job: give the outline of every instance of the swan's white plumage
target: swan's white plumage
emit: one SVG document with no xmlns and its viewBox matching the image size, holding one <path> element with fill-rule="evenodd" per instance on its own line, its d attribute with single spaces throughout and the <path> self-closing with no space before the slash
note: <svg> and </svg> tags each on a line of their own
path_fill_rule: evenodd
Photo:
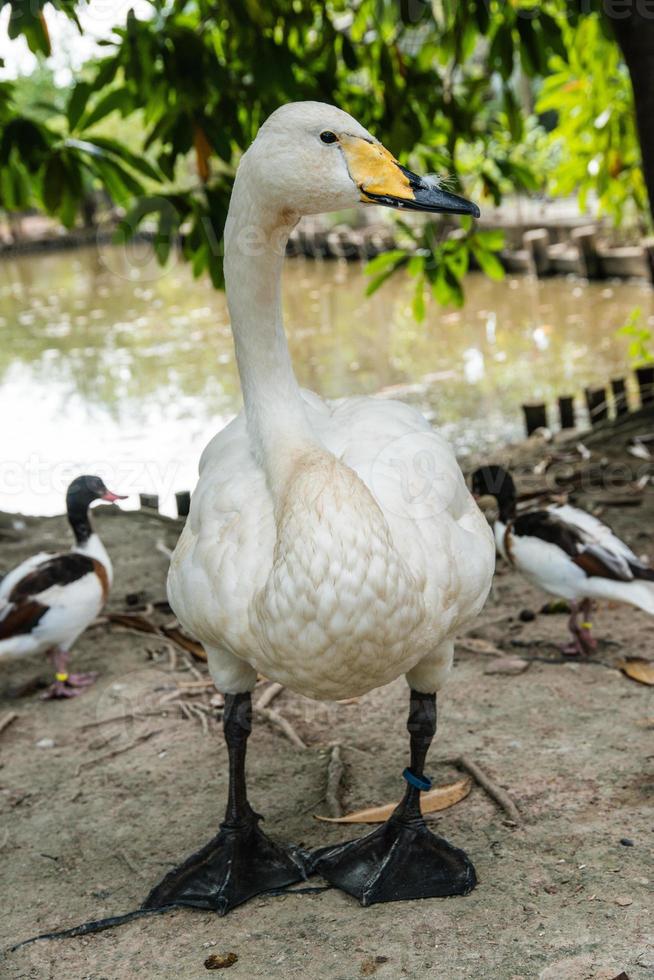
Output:
<svg viewBox="0 0 654 980">
<path fill-rule="evenodd" d="M 386 683 L 405 672 L 416 689 L 431 693 L 441 686 L 452 660 L 452 634 L 479 612 L 489 588 L 495 559 L 492 534 L 466 487 L 451 449 L 416 410 L 396 402 L 359 397 L 330 402 L 299 389 L 292 370 L 281 318 L 280 276 L 286 238 L 299 216 L 355 205 L 365 198 L 348 170 L 348 153 L 356 147 L 358 176 L 366 185 L 365 160 L 371 146 L 376 188 L 384 165 L 398 173 L 393 158 L 374 149 L 378 142 L 345 112 L 316 102 L 284 106 L 268 119 L 239 165 L 225 230 L 225 277 L 245 411 L 212 440 L 203 454 L 188 520 L 171 562 L 168 587 L 171 604 L 182 623 L 206 645 L 212 675 L 220 690 L 233 694 L 253 688 L 257 671 L 307 696 L 330 699 L 355 695 Z M 319 136 L 326 129 L 345 138 L 327 147 Z"/>
<path fill-rule="evenodd" d="M 470 496 L 451 448 L 414 409 L 397 402 L 357 398 L 328 403 L 306 392 L 307 414 L 327 452 L 318 451 L 308 467 L 303 461 L 289 504 L 276 521 L 274 505 L 263 471 L 251 453 L 244 416 L 240 415 L 212 440 L 202 455 L 199 485 L 193 495 L 190 515 L 172 560 L 168 583 L 171 603 L 182 622 L 210 648 L 218 685 L 232 682 L 238 670 L 230 655 L 298 691 L 314 698 L 349 697 L 388 682 L 434 653 L 434 666 L 426 685 L 440 687 L 451 661 L 451 648 L 444 641 L 479 612 L 488 592 L 494 550 L 490 529 Z M 410 487 L 416 458 L 429 470 L 426 475 L 417 473 L 418 489 Z M 251 681 L 252 671 L 242 671 L 245 685 Z"/>
</svg>

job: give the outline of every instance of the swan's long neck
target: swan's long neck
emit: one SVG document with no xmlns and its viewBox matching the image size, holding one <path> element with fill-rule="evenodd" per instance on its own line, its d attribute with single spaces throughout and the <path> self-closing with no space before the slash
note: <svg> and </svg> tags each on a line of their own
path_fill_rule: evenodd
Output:
<svg viewBox="0 0 654 980">
<path fill-rule="evenodd" d="M 236 178 L 225 230 L 225 273 L 227 296 L 249 434 L 255 454 L 265 470 L 274 496 L 281 492 L 300 455 L 310 448 L 319 445 L 307 419 L 304 403 L 292 367 L 282 319 L 281 298 L 281 275 L 286 243 L 297 216 L 275 210 L 262 201 L 243 163 Z"/>
</svg>

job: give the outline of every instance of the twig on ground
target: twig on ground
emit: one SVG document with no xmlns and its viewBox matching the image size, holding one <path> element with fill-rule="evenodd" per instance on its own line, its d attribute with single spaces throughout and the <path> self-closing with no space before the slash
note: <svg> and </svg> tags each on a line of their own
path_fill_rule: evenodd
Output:
<svg viewBox="0 0 654 980">
<path fill-rule="evenodd" d="M 135 874 L 141 878 L 144 872 L 132 861 L 124 850 L 117 851 L 119 857 L 121 857 L 129 869 Z"/>
<path fill-rule="evenodd" d="M 159 716 L 162 712 L 157 709 L 152 709 L 141 712 L 132 712 L 114 715 L 106 718 L 90 722 L 77 726 L 79 730 L 84 730 L 97 727 L 114 722 L 123 722 L 129 720 L 141 720 L 151 716 Z"/>
<path fill-rule="evenodd" d="M 255 707 L 258 709 L 264 709 L 268 708 L 274 699 L 280 694 L 284 687 L 284 685 L 277 683 L 271 683 L 262 694 L 256 703 Z"/>
<path fill-rule="evenodd" d="M 0 734 L 11 725 L 14 721 L 18 719 L 19 715 L 17 712 L 9 711 L 0 718 Z"/>
<path fill-rule="evenodd" d="M 105 755 L 89 760 L 81 762 L 78 766 L 75 775 L 78 776 L 82 769 L 102 763 L 128 751 L 159 734 L 164 730 L 158 729 L 147 733 L 135 739 L 129 744 L 120 748 L 115 749 Z"/>
<path fill-rule="evenodd" d="M 327 781 L 325 795 L 325 800 L 330 817 L 337 818 L 343 816 L 343 808 L 340 796 L 342 779 L 344 774 L 344 765 L 341 754 L 341 744 L 335 743 L 331 748 L 327 771 Z"/>
<path fill-rule="evenodd" d="M 209 735 L 209 727 L 207 718 L 206 714 L 202 711 L 198 705 L 190 705 L 189 708 L 193 715 L 200 721 L 204 735 Z"/>
<path fill-rule="evenodd" d="M 475 620 L 468 629 L 464 631 L 461 635 L 465 637 L 474 635 L 474 634 L 491 626 L 498 625 L 512 618 L 514 614 L 510 612 L 506 612 L 506 613 L 486 619 Z"/>
<path fill-rule="evenodd" d="M 255 705 L 254 712 L 256 716 L 266 721 L 281 732 L 292 744 L 301 749 L 306 749 L 307 746 L 287 719 L 274 710 L 267 708 L 260 708 Z"/>
<path fill-rule="evenodd" d="M 522 824 L 522 817 L 510 795 L 491 779 L 489 775 L 471 760 L 464 756 L 449 760 L 451 764 L 468 772 L 478 784 L 505 812 L 509 816 L 510 820 L 518 826 Z"/>
<path fill-rule="evenodd" d="M 185 651 L 185 662 L 188 670 L 198 681 L 202 680 L 203 681 L 207 680 L 207 676 L 200 671 L 195 665 L 192 660 L 191 654 Z"/>
<path fill-rule="evenodd" d="M 174 552 L 166 546 L 162 539 L 157 540 L 155 547 L 157 551 L 158 551 L 162 554 L 170 561 Z"/>
</svg>

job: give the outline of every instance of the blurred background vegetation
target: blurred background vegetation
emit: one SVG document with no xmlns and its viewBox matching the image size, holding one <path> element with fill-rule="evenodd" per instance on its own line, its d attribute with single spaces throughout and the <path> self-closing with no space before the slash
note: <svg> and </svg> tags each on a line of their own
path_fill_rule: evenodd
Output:
<svg viewBox="0 0 654 980">
<path fill-rule="evenodd" d="M 86 62 L 67 86 L 56 84 L 47 60 L 52 51 L 49 19 L 64 16 L 81 30 L 78 14 L 86 5 L 75 0 L 0 0 L 10 38 L 23 37 L 39 61 L 35 73 L 0 82 L 0 206 L 11 215 L 36 207 L 66 225 L 93 224 L 102 202 L 124 209 L 118 233 L 127 238 L 144 222 L 156 229 L 154 248 L 162 264 L 178 241 L 196 276 L 208 272 L 215 286 L 222 286 L 221 237 L 235 167 L 265 117 L 284 101 L 311 99 L 335 103 L 353 114 L 406 163 L 419 171 L 446 175 L 450 185 L 481 204 L 497 204 L 508 195 L 578 195 L 582 209 L 589 201 L 616 226 L 640 236 L 652 228 L 648 198 L 654 199 L 654 21 L 637 4 L 623 4 L 619 18 L 603 0 L 432 0 L 373 0 L 314 2 L 295 0 L 152 0 L 135 12 L 117 4 L 117 23 L 100 43 L 105 53 Z M 443 223 L 399 224 L 400 247 L 370 263 L 370 292 L 403 265 L 416 280 L 414 312 L 420 318 L 426 289 L 441 303 L 462 304 L 464 277 L 472 260 L 492 277 L 501 278 L 502 233 L 481 229 L 463 219 L 456 235 Z"/>
</svg>

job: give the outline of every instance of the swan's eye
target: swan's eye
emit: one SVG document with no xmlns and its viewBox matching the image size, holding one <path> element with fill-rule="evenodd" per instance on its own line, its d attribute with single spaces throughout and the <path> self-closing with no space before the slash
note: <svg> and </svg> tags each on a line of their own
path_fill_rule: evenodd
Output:
<svg viewBox="0 0 654 980">
<path fill-rule="evenodd" d="M 323 131 L 320 135 L 321 141 L 326 144 L 332 144 L 337 142 L 337 136 L 333 132 L 329 131 Z"/>
</svg>

